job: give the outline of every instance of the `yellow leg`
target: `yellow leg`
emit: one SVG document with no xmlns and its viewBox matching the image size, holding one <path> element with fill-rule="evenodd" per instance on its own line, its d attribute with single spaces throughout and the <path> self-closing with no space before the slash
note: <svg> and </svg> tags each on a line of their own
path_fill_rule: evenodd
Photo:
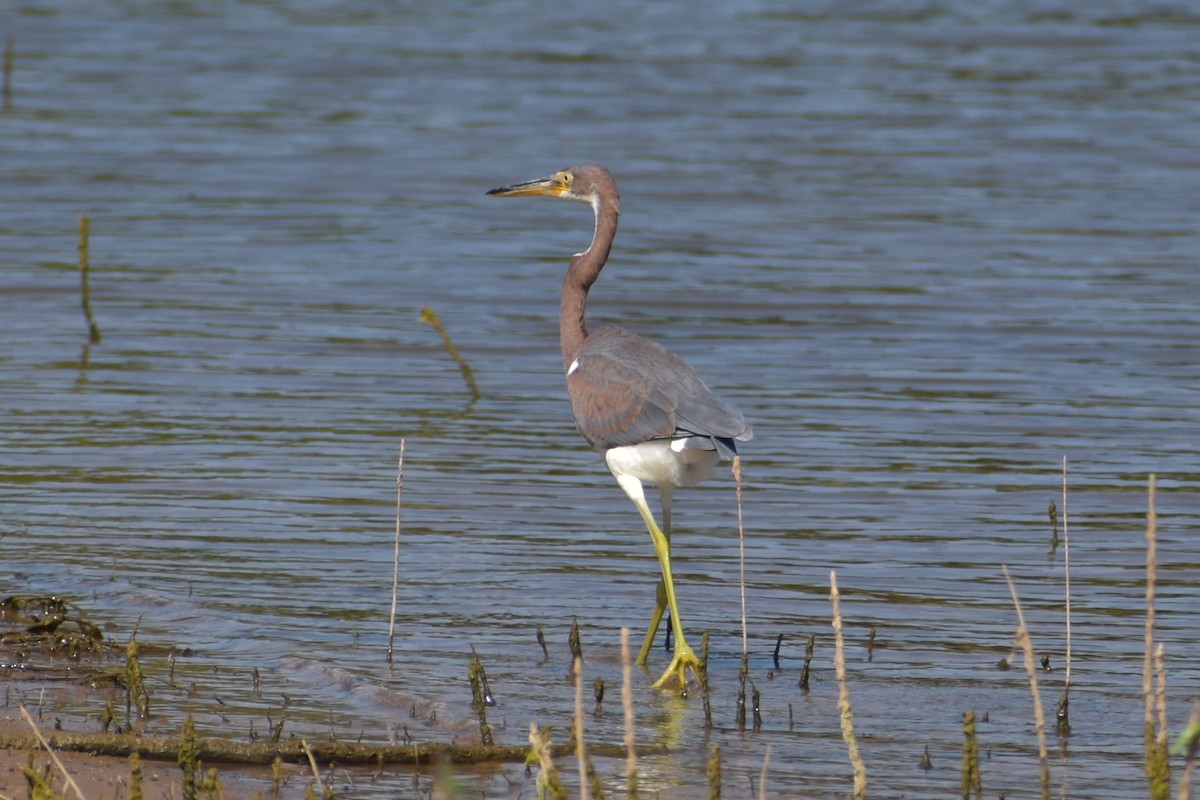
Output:
<svg viewBox="0 0 1200 800">
<path fill-rule="evenodd" d="M 656 590 L 656 606 L 636 662 L 640 666 L 644 666 L 651 649 L 663 616 L 668 606 L 667 596 L 664 582 L 660 578 Z M 660 493 L 663 524 L 662 529 L 669 546 L 672 528 L 671 502 L 673 495 L 672 487 L 664 484 L 659 487 Z M 635 496 L 631 494 L 631 498 L 637 503 Z"/>
<path fill-rule="evenodd" d="M 627 475 L 617 475 L 618 481 L 639 510 L 653 541 L 662 574 L 661 584 L 671 619 L 676 639 L 673 659 L 653 687 L 662 688 L 674 680 L 685 691 L 688 679 L 687 673 L 689 669 L 699 678 L 699 660 L 686 641 L 677 606 L 670 563 L 670 545 L 668 537 L 659 527 L 645 500 L 640 481 Z M 662 616 L 662 599 L 660 595 L 647 637 L 644 642 L 639 657 L 639 663 L 643 663 Z"/>
<path fill-rule="evenodd" d="M 637 665 L 644 666 L 668 604 L 664 581 L 660 579 L 657 586 L 656 595 L 656 606 L 649 624 L 647 632 L 636 661 Z"/>
</svg>

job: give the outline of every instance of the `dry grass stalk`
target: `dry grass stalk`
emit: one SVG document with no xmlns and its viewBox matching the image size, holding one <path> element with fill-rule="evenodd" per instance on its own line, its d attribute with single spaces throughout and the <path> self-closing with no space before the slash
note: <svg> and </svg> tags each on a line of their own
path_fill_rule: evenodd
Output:
<svg viewBox="0 0 1200 800">
<path fill-rule="evenodd" d="M 771 746 L 768 742 L 764 756 L 764 760 L 760 775 L 759 786 L 759 800 L 767 800 L 766 784 L 768 772 L 768 768 L 771 751 Z"/>
<path fill-rule="evenodd" d="M 630 647 L 630 632 L 628 627 L 622 627 L 621 632 L 622 683 L 622 699 L 624 715 L 624 741 L 627 753 L 626 762 L 627 796 L 630 800 L 639 800 L 637 761 L 635 739 L 635 726 L 632 683 L 632 661 Z"/>
<path fill-rule="evenodd" d="M 1164 800 L 1170 795 L 1169 776 L 1169 760 L 1165 745 L 1165 697 L 1161 703 L 1156 722 L 1156 709 L 1160 706 L 1159 695 L 1154 689 L 1155 661 L 1155 603 L 1157 580 L 1157 542 L 1156 475 L 1150 474 L 1148 482 L 1148 501 L 1146 539 L 1147 543 L 1146 566 L 1146 607 L 1143 676 L 1145 770 L 1150 783 L 1150 797 L 1154 800 Z M 1160 675 L 1160 682 L 1165 683 L 1165 675 Z"/>
<path fill-rule="evenodd" d="M 31 716 L 25 706 L 21 704 L 19 708 L 21 714 L 31 729 L 41 745 L 46 751 L 63 777 L 65 785 L 69 787 L 80 800 L 86 800 L 82 792 L 55 752 L 44 737 Z"/>
<path fill-rule="evenodd" d="M 1026 625 L 1016 589 L 1006 565 L 1001 566 L 1010 590 L 1018 618 L 1019 625 L 1015 640 L 1017 646 L 1022 650 L 1034 704 L 1035 725 L 1038 742 L 1041 780 L 1041 791 L 1043 800 L 1050 800 L 1049 783 L 1049 767 L 1045 731 L 1045 719 L 1037 683 L 1037 671 L 1033 646 Z"/>
<path fill-rule="evenodd" d="M 1071 675 L 1072 656 L 1070 570 L 1069 547 L 1069 523 L 1067 509 L 1067 460 L 1064 455 L 1062 465 L 1062 517 L 1064 568 L 1066 638 L 1065 667 L 1065 675 L 1063 692 L 1056 707 L 1056 730 L 1061 737 L 1070 733 L 1069 710 L 1069 695 Z M 1056 515 L 1052 513 L 1052 519 L 1056 520 Z M 1053 511 L 1053 501 L 1051 505 Z"/>
<path fill-rule="evenodd" d="M 1066 639 L 1064 695 L 1069 692 L 1071 676 L 1071 647 L 1072 643 L 1071 630 L 1071 604 L 1069 554 L 1069 535 L 1067 505 L 1067 460 L 1064 455 L 1062 473 L 1062 519 L 1064 563 Z"/>
<path fill-rule="evenodd" d="M 580 785 L 580 800 L 590 800 L 588 780 L 587 760 L 583 736 L 584 725 L 583 698 L 583 660 L 578 657 L 574 660 L 573 667 L 575 690 L 575 704 L 573 726 L 573 731 L 575 742 L 575 750 L 579 773 Z"/>
<path fill-rule="evenodd" d="M 1154 661 L 1154 666 L 1156 678 L 1156 708 L 1158 720 L 1158 731 L 1157 742 L 1162 749 L 1166 750 L 1168 738 L 1165 660 L 1165 647 L 1162 643 L 1158 643 L 1155 648 Z"/>
<path fill-rule="evenodd" d="M 748 652 L 745 570 L 745 548 L 742 495 L 743 491 L 741 461 L 740 456 L 735 455 L 732 464 L 732 473 L 735 479 L 738 525 L 739 547 L 739 578 L 741 609 L 742 652 L 744 657 Z"/>
<path fill-rule="evenodd" d="M 315 786 L 322 797 L 326 797 L 327 793 L 323 785 L 316 760 L 307 742 L 302 739 L 300 743 L 303 750 L 309 761 L 313 776 Z"/>
<path fill-rule="evenodd" d="M 394 542 L 394 568 L 388 636 L 387 655 L 387 661 L 390 665 L 393 661 L 394 638 L 397 605 L 400 559 L 401 521 L 403 483 L 403 465 L 405 445 L 405 439 L 401 438 L 396 483 L 397 488 L 395 533 Z"/>
<path fill-rule="evenodd" d="M 840 607 L 840 599 L 836 579 L 836 572 L 831 571 L 830 576 L 831 591 L 830 595 L 833 612 L 833 626 L 835 633 L 835 668 L 839 690 L 839 698 L 840 720 L 843 737 L 847 745 L 850 760 L 854 770 L 854 800 L 862 800 L 866 797 L 867 783 L 866 768 L 859 752 L 853 725 L 853 716 L 846 678 L 844 648 Z"/>
<path fill-rule="evenodd" d="M 1153 795 L 1166 800 L 1170 796 L 1169 755 L 1167 713 L 1165 659 L 1165 646 L 1161 643 L 1157 643 L 1154 655 L 1155 687 L 1155 704 L 1157 716 L 1157 732 L 1155 744 L 1161 780 L 1160 794 Z"/>
<path fill-rule="evenodd" d="M 1152 658 L 1154 639 L 1155 610 L 1154 606 L 1157 565 L 1156 539 L 1157 527 L 1155 504 L 1155 477 L 1150 475 L 1146 538 L 1147 542 L 1146 563 L 1146 608 L 1144 638 L 1144 654 L 1142 682 L 1144 705 L 1144 723 L 1146 734 L 1147 755 L 1153 737 Z"/>
</svg>

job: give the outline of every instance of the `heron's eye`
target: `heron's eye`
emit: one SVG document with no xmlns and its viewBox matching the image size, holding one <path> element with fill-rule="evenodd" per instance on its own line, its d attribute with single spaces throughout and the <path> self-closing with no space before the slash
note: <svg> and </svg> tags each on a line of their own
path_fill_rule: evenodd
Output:
<svg viewBox="0 0 1200 800">
<path fill-rule="evenodd" d="M 573 181 L 573 174 L 566 172 L 562 172 L 564 173 L 560 173 L 560 178 L 563 183 L 569 186 Z"/>
</svg>

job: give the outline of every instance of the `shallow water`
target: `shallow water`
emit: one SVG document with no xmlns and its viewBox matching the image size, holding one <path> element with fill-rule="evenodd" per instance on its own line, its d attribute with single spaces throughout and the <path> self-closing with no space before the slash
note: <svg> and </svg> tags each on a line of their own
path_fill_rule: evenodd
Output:
<svg viewBox="0 0 1200 800">
<path fill-rule="evenodd" d="M 744 448 L 747 612 L 752 679 L 762 695 L 762 730 L 738 733 L 733 724 L 741 638 L 736 504 L 728 476 L 677 496 L 675 564 L 686 630 L 711 632 L 715 730 L 705 735 L 700 703 L 655 694 L 637 671 L 638 741 L 669 745 L 672 756 L 642 758 L 643 788 L 682 797 L 702 786 L 710 745 L 721 743 L 728 790 L 745 793 L 764 765 L 774 797 L 837 797 L 850 790 L 850 769 L 838 726 L 828 600 L 829 570 L 837 570 L 848 640 L 850 689 L 873 795 L 941 798 L 958 787 L 962 712 L 978 711 L 987 792 L 1030 793 L 1037 784 L 1036 740 L 1024 671 L 997 671 L 1017 623 L 999 565 L 1013 569 L 1036 644 L 1057 669 L 1038 678 L 1050 713 L 1064 682 L 1063 546 L 1052 551 L 1048 504 L 1061 501 L 1061 459 L 1070 460 L 1073 734 L 1051 739 L 1053 778 L 1071 796 L 1144 797 L 1139 727 L 1147 474 L 1158 473 L 1160 635 L 1166 646 L 1173 734 L 1198 692 L 1196 462 L 1200 179 L 1200 20 L 1182 5 L 1093 4 L 1082 12 L 1047 3 L 778 7 L 749 1 L 690 5 L 362 3 L 38 4 L 7 15 L 15 46 L 13 109 L 0 117 L 0 545 L 6 566 L 0 592 L 64 592 L 124 636 L 191 649 L 174 666 L 149 661 L 159 732 L 172 734 L 187 711 L 204 731 L 264 730 L 288 693 L 293 734 L 468 741 L 475 735 L 466 676 L 470 647 L 481 654 L 499 704 L 490 712 L 500 743 L 524 743 L 528 723 L 570 724 L 567 631 L 579 619 L 590 679 L 607 680 L 604 716 L 587 722 L 590 740 L 620 742 L 618 629 L 641 630 L 652 603 L 655 561 L 636 513 L 573 429 L 558 368 L 556 297 L 567 256 L 587 244 L 592 220 L 581 205 L 484 197 L 486 189 L 591 159 L 609 165 L 622 188 L 622 226 L 610 266 L 594 290 L 592 320 L 617 321 L 680 352 L 753 422 L 757 437 Z M 386 666 L 398 448 L 406 440 L 397 665 Z M 93 304 L 104 342 L 87 347 L 75 273 L 77 217 L 90 214 Z M 417 318 L 429 303 L 473 369 L 483 396 L 475 403 L 435 332 Z M 487 796 L 531 796 L 521 767 L 475 779 Z M 408 776 L 343 788 L 351 798 L 413 793 Z M 796 686 L 808 635 L 819 636 L 810 693 Z M 615 789 L 620 765 L 601 765 Z M 927 744 L 934 769 L 916 767 Z"/>
</svg>

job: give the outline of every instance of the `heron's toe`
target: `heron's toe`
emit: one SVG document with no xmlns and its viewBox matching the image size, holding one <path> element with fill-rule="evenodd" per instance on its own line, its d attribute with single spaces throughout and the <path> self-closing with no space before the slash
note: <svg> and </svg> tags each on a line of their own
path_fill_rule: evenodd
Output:
<svg viewBox="0 0 1200 800">
<path fill-rule="evenodd" d="M 686 694 L 689 682 L 688 675 L 689 669 L 699 683 L 701 663 L 690 646 L 681 641 L 677 641 L 674 656 L 669 665 L 660 678 L 652 686 L 657 689 L 663 689 L 677 687 L 680 693 Z"/>
</svg>

